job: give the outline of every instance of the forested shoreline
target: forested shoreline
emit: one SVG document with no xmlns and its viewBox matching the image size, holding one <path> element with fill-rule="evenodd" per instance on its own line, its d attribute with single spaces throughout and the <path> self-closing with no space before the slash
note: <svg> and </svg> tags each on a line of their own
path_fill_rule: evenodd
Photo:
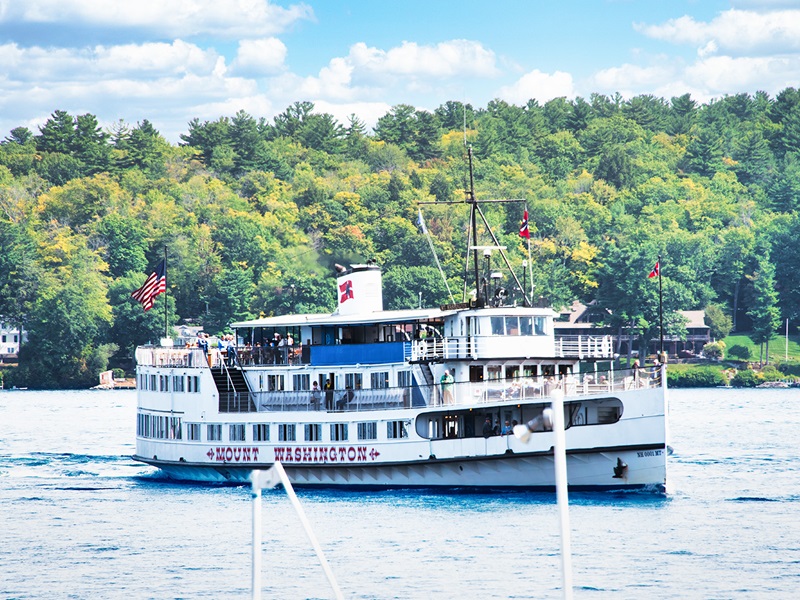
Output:
<svg viewBox="0 0 800 600">
<path fill-rule="evenodd" d="M 734 95 L 700 105 L 688 95 L 673 98 L 601 96 L 518 106 L 495 100 L 482 109 L 449 101 L 431 112 L 400 104 L 381 117 L 372 132 L 354 114 L 344 124 L 300 101 L 270 121 L 243 112 L 211 121 L 191 120 L 177 145 L 167 141 L 147 119 L 102 129 L 94 115 L 57 111 L 35 132 L 19 126 L 0 143 L 0 316 L 29 332 L 16 369 L 6 377 L 17 385 L 42 388 L 88 387 L 108 365 L 128 365 L 135 346 L 163 336 L 165 297 L 169 322 L 201 324 L 208 333 L 223 332 L 231 321 L 287 312 L 327 312 L 336 307 L 331 265 L 374 260 L 384 269 L 384 296 L 387 309 L 434 306 L 448 301 L 447 292 L 417 221 L 421 201 L 423 213 L 451 289 L 462 297 L 468 210 L 450 202 L 463 199 L 468 182 L 465 142 L 473 147 L 476 198 L 521 199 L 519 203 L 484 204 L 483 210 L 517 270 L 527 257 L 527 241 L 518 235 L 524 208 L 528 209 L 534 293 L 555 307 L 593 300 L 612 311 L 608 325 L 635 328 L 646 339 L 658 334 L 658 288 L 646 275 L 661 255 L 665 326 L 679 335 L 684 326 L 676 310 L 707 309 L 715 329 L 749 330 L 756 343 L 767 341 L 786 318 L 793 327 L 800 311 L 800 91 L 789 87 L 773 98 L 762 92 Z M 168 247 L 168 290 L 147 313 L 131 297 Z"/>
</svg>

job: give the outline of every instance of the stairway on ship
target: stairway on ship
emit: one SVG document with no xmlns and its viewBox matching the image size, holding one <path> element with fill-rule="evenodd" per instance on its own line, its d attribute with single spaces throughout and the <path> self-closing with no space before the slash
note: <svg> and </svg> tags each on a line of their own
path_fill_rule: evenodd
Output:
<svg viewBox="0 0 800 600">
<path fill-rule="evenodd" d="M 211 369 L 215 384 L 219 393 L 219 412 L 255 412 L 256 408 L 251 395 L 249 387 L 240 367 L 228 367 L 223 365 L 219 367 Z"/>
</svg>

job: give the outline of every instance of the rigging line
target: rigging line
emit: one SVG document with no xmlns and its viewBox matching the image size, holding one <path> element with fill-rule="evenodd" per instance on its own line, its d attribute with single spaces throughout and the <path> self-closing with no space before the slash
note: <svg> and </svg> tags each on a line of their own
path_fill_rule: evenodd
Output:
<svg viewBox="0 0 800 600">
<path fill-rule="evenodd" d="M 465 263 L 463 281 L 462 302 L 466 302 L 467 296 L 467 285 L 469 269 L 470 249 L 469 238 L 470 240 L 472 222 L 470 218 L 468 221 L 468 229 L 466 239 L 467 239 L 465 259 Z M 476 291 L 476 299 L 477 297 L 477 289 Z"/>
<path fill-rule="evenodd" d="M 445 284 L 451 303 L 455 303 L 455 301 L 444 273 L 432 242 L 430 234 L 426 226 L 420 209 L 418 209 L 418 213 L 419 223 L 425 235 L 439 271 Z"/>
<path fill-rule="evenodd" d="M 520 282 L 510 264 L 504 251 L 500 249 L 501 255 L 515 282 L 519 289 L 523 290 L 523 294 L 526 301 L 530 301 L 527 296 L 527 293 Z M 499 242 L 491 228 L 485 216 L 479 206 L 477 204 L 475 208 L 477 212 L 481 217 L 496 246 L 500 246 Z"/>
</svg>

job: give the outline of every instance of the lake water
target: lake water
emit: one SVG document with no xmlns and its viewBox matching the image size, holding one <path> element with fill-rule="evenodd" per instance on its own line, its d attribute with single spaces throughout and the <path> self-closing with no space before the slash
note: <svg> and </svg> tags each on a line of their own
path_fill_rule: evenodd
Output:
<svg viewBox="0 0 800 600">
<path fill-rule="evenodd" d="M 0 598 L 242 598 L 250 595 L 251 500 L 248 488 L 176 484 L 159 480 L 155 469 L 134 462 L 135 392 L 60 392 L 0 391 Z M 570 494 L 574 593 L 576 598 L 792 598 L 800 591 L 800 393 L 795 390 L 755 390 L 670 390 L 671 457 L 668 470 L 668 493 Z M 559 523 L 554 494 L 423 494 L 407 491 L 360 493 L 300 490 L 298 495 L 346 598 L 561 598 Z M 284 491 L 266 491 L 263 500 L 263 597 L 268 598 L 329 598 L 334 596 Z"/>
</svg>

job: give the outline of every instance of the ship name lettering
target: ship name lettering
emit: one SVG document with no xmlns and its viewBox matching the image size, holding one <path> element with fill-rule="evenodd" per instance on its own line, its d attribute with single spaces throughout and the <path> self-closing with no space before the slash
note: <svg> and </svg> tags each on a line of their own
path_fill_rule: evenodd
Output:
<svg viewBox="0 0 800 600">
<path fill-rule="evenodd" d="M 373 461 L 381 454 L 374 449 L 364 446 L 344 446 L 340 447 L 310 446 L 285 447 L 275 446 L 274 451 L 274 460 L 284 462 L 307 463 L 354 462 Z M 242 456 L 244 460 L 249 460 L 249 449 L 242 449 Z M 222 452 L 223 457 L 228 449 L 218 448 L 217 457 Z M 252 451 L 256 460 L 258 449 L 254 447 Z"/>
<path fill-rule="evenodd" d="M 214 460 L 220 462 L 250 462 L 258 460 L 259 449 L 256 447 L 216 447 L 215 452 L 209 451 L 209 458 L 213 457 Z"/>
</svg>

